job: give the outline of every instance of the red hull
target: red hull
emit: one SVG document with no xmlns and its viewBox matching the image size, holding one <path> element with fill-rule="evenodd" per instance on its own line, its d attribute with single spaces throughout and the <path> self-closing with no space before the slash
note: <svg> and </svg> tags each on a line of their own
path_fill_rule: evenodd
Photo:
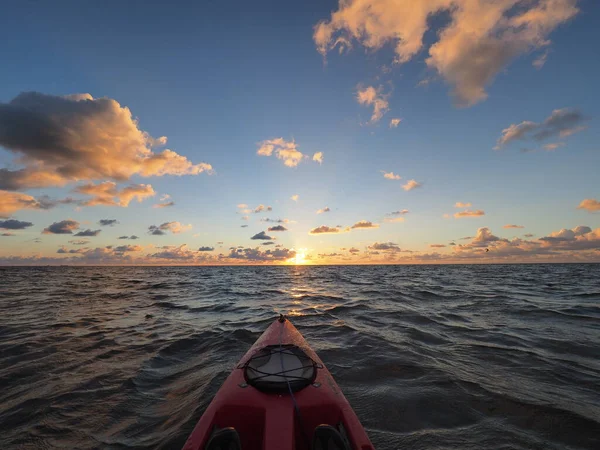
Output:
<svg viewBox="0 0 600 450">
<path fill-rule="evenodd" d="M 277 319 L 261 336 L 240 361 L 237 368 L 233 370 L 208 407 L 185 444 L 184 450 L 199 450 L 204 448 L 214 427 L 220 428 L 234 427 L 239 434 L 243 450 L 304 450 L 308 448 L 306 437 L 312 439 L 313 431 L 318 425 L 343 423 L 353 449 L 360 450 L 374 450 L 362 425 L 330 373 L 296 328 L 287 320 L 281 322 Z M 253 355 L 266 345 L 291 344 L 299 347 L 320 366 L 314 383 L 294 394 L 305 430 L 300 429 L 293 402 L 289 394 L 271 394 L 262 392 L 251 386 L 247 386 L 242 367 Z"/>
</svg>

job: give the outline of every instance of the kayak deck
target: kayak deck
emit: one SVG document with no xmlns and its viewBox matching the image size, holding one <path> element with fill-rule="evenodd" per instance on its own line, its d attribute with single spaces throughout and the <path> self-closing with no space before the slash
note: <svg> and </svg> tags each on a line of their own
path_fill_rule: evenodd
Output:
<svg viewBox="0 0 600 450">
<path fill-rule="evenodd" d="M 327 424 L 341 428 L 345 433 L 351 449 L 366 450 L 373 449 L 365 430 L 335 381 L 323 363 L 290 321 L 282 317 L 271 324 L 240 361 L 224 383 L 187 440 L 183 450 L 203 450 L 215 430 L 231 427 L 238 433 L 242 450 L 308 450 L 318 425 Z M 301 366 L 289 355 L 284 358 L 279 352 L 296 347 L 300 349 L 314 365 L 314 373 L 305 363 Z M 260 374 L 266 374 L 258 377 L 276 384 L 285 384 L 285 390 L 267 391 L 257 384 L 251 375 L 256 371 Z M 273 352 L 270 359 L 257 369 L 247 369 L 268 350 Z M 283 381 L 288 374 L 294 382 L 301 380 L 300 373 L 310 373 L 310 377 L 302 386 Z M 276 371 L 271 376 L 267 373 L 269 367 Z"/>
</svg>

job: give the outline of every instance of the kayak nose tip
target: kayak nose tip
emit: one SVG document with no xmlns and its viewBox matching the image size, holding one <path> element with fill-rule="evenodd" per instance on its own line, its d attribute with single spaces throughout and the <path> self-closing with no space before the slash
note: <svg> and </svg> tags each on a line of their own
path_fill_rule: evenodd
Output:
<svg viewBox="0 0 600 450">
<path fill-rule="evenodd" d="M 281 323 L 285 322 L 286 318 L 283 314 L 280 314 L 278 321 Z"/>
</svg>

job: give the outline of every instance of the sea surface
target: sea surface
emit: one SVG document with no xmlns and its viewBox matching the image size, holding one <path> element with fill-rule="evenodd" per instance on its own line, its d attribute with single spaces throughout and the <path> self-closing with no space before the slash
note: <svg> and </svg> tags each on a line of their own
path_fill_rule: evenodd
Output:
<svg viewBox="0 0 600 450">
<path fill-rule="evenodd" d="M 600 449 L 600 265 L 585 264 L 555 265 L 195 267 L 58 267 L 18 268 L 0 267 L 0 449 L 41 448 L 179 449 L 227 375 L 279 312 L 287 314 L 332 372 L 378 449 Z"/>
</svg>

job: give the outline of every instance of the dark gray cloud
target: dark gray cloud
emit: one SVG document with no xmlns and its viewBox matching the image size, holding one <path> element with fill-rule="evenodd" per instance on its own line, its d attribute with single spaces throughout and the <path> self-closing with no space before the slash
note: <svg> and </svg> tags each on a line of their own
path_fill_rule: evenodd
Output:
<svg viewBox="0 0 600 450">
<path fill-rule="evenodd" d="M 341 232 L 340 226 L 336 227 L 331 227 L 323 225 L 318 227 L 314 228 L 309 231 L 309 234 L 313 235 L 320 234 L 336 234 Z"/>
<path fill-rule="evenodd" d="M 149 234 L 154 235 L 163 235 L 167 234 L 165 231 L 161 230 L 159 226 L 152 225 L 148 227 L 148 230 Z"/>
<path fill-rule="evenodd" d="M 19 230 L 20 230 L 33 226 L 33 223 L 29 222 L 21 221 L 14 219 L 11 219 L 7 220 L 0 220 L 0 229 Z"/>
<path fill-rule="evenodd" d="M 274 232 L 280 232 L 287 231 L 288 229 L 281 225 L 276 225 L 278 226 L 269 227 L 267 231 Z"/>
<path fill-rule="evenodd" d="M 205 246 L 201 246 L 198 250 L 200 252 L 207 252 L 214 251 L 214 247 Z"/>
<path fill-rule="evenodd" d="M 79 222 L 69 219 L 58 222 L 55 222 L 46 228 L 41 232 L 44 234 L 72 234 L 73 230 L 79 229 Z"/>
<path fill-rule="evenodd" d="M 267 235 L 265 231 L 262 231 L 258 233 L 251 237 L 252 240 L 273 240 L 276 238 Z"/>
<path fill-rule="evenodd" d="M 588 126 L 584 123 L 589 119 L 578 110 L 573 108 L 555 109 L 549 117 L 541 123 L 529 121 L 524 121 L 518 124 L 513 124 L 502 131 L 502 135 L 498 140 L 496 147 L 493 149 L 499 150 L 504 146 L 512 142 L 533 139 L 537 141 L 541 141 L 552 138 L 564 138 L 583 130 Z M 522 149 L 523 152 L 534 151 L 531 149 Z"/>
<path fill-rule="evenodd" d="M 371 250 L 390 251 L 400 251 L 399 245 L 391 242 L 387 242 L 381 243 L 375 242 L 375 243 L 367 247 Z"/>
<path fill-rule="evenodd" d="M 133 235 L 129 236 L 126 235 L 118 237 L 118 239 L 132 239 L 130 240 L 140 239 L 137 236 Z"/>
<path fill-rule="evenodd" d="M 98 223 L 102 226 L 113 226 L 119 223 L 117 219 L 100 219 Z"/>
<path fill-rule="evenodd" d="M 288 223 L 291 221 L 288 219 L 276 219 L 265 218 L 261 219 L 262 222 L 273 223 Z"/>
<path fill-rule="evenodd" d="M 80 237 L 93 237 L 98 235 L 101 231 L 102 230 L 97 230 L 85 229 L 87 230 L 83 230 L 75 234 L 75 236 Z"/>
<path fill-rule="evenodd" d="M 274 245 L 276 243 L 272 241 L 267 241 L 260 244 L 264 246 Z"/>
<path fill-rule="evenodd" d="M 241 225 L 242 228 L 247 228 L 248 226 L 246 223 L 245 225 Z"/>
<path fill-rule="evenodd" d="M 75 245 L 85 245 L 89 243 L 91 241 L 87 240 L 83 239 L 84 240 L 72 240 L 68 241 L 70 244 Z"/>
</svg>

